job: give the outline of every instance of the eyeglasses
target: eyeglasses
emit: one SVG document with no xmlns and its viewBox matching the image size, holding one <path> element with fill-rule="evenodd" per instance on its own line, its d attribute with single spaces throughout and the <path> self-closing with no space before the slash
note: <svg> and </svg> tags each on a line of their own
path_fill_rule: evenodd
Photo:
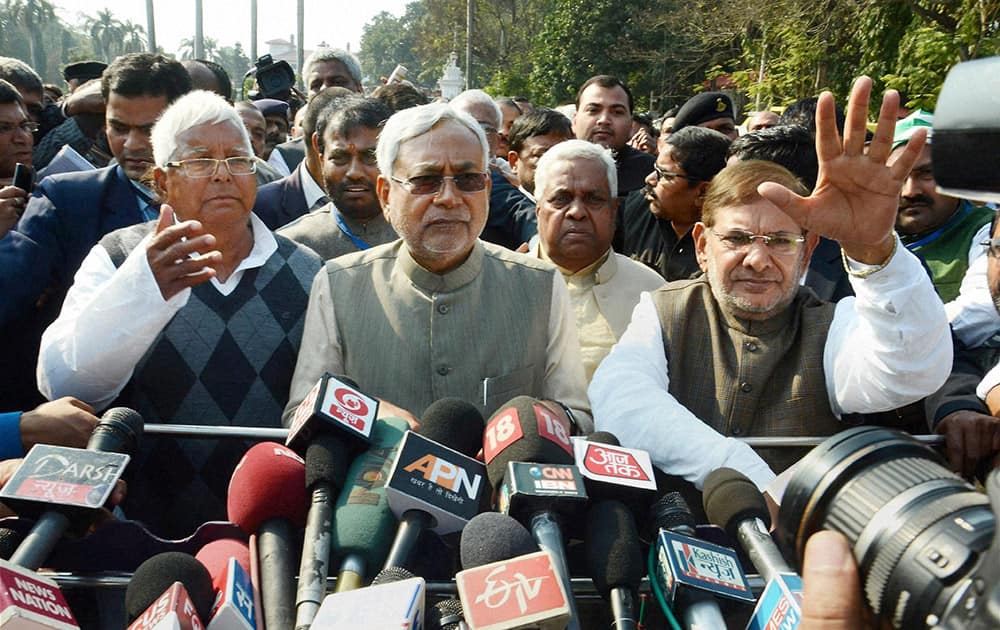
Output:
<svg viewBox="0 0 1000 630">
<path fill-rule="evenodd" d="M 980 245 L 985 248 L 988 255 L 994 258 L 1000 258 L 1000 238 L 994 238 L 989 240 L 981 242 Z"/>
<path fill-rule="evenodd" d="M 669 184 L 679 177 L 693 182 L 701 181 L 699 179 L 689 175 L 675 172 L 667 171 L 654 163 L 653 167 L 658 181 L 664 181 Z"/>
<path fill-rule="evenodd" d="M 759 239 L 772 253 L 780 255 L 788 255 L 796 253 L 802 244 L 806 240 L 805 236 L 788 233 L 759 234 L 743 231 L 733 231 L 723 234 L 710 230 L 729 250 L 736 252 L 744 252 L 750 248 L 754 241 Z"/>
<path fill-rule="evenodd" d="M 25 120 L 19 123 L 0 123 L 0 135 L 7 135 L 11 133 L 16 129 L 19 129 L 24 132 L 30 134 L 37 132 L 39 128 L 39 124 L 33 121 Z"/>
<path fill-rule="evenodd" d="M 485 189 L 488 175 L 484 173 L 465 173 L 453 176 L 427 175 L 411 177 L 406 180 L 391 176 L 391 180 L 406 188 L 411 195 L 426 195 L 437 194 L 443 187 L 445 180 L 451 180 L 459 191 L 465 193 L 472 193 L 479 192 Z"/>
<path fill-rule="evenodd" d="M 212 177 L 217 173 L 220 163 L 224 163 L 230 174 L 234 176 L 248 175 L 256 173 L 257 166 L 254 157 L 235 156 L 224 159 L 200 158 L 187 160 L 166 162 L 165 166 L 179 168 L 184 175 L 194 178 L 203 178 Z"/>
</svg>

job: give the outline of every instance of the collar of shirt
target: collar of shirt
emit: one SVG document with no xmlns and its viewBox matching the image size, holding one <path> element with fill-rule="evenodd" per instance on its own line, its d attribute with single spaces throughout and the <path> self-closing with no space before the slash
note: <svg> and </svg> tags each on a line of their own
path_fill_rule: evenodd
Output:
<svg viewBox="0 0 1000 630">
<path fill-rule="evenodd" d="M 159 205 L 152 202 L 156 199 L 155 193 L 147 187 L 136 181 L 129 179 L 120 166 L 115 167 L 119 169 L 119 175 L 123 176 L 130 184 L 136 193 L 137 203 L 137 207 L 144 220 L 148 221 L 156 219 L 158 216 Z"/>
<path fill-rule="evenodd" d="M 300 166 L 299 173 L 301 180 L 303 192 L 307 208 L 313 210 L 317 208 L 317 202 L 326 203 L 327 197 L 325 192 L 311 175 L 303 162 Z"/>
<path fill-rule="evenodd" d="M 213 277 L 210 282 L 224 295 L 229 295 L 237 286 L 246 270 L 262 267 L 270 256 L 277 250 L 277 243 L 272 232 L 267 227 L 257 216 L 250 212 L 250 221 L 254 242 L 251 252 L 243 259 L 234 271 L 224 283 Z"/>
<path fill-rule="evenodd" d="M 533 255 L 554 265 L 563 275 L 567 282 L 574 281 L 579 282 L 585 279 L 592 278 L 593 284 L 603 284 L 611 280 L 617 270 L 617 263 L 613 254 L 613 250 L 609 248 L 604 254 L 591 264 L 576 272 L 571 271 L 560 266 L 552 261 L 542 247 L 539 241 L 529 247 L 529 252 Z"/>
<path fill-rule="evenodd" d="M 485 251 L 481 241 L 477 239 L 470 254 L 464 262 L 454 269 L 443 274 L 438 274 L 425 269 L 413 259 L 404 241 L 398 241 L 395 246 L 399 248 L 397 264 L 401 271 L 415 284 L 427 291 L 434 292 L 447 292 L 454 291 L 472 282 L 478 275 L 482 267 Z"/>
<path fill-rule="evenodd" d="M 537 201 L 532 193 L 526 190 L 523 186 L 518 186 L 518 190 L 523 194 L 533 203 L 537 205 Z"/>
</svg>

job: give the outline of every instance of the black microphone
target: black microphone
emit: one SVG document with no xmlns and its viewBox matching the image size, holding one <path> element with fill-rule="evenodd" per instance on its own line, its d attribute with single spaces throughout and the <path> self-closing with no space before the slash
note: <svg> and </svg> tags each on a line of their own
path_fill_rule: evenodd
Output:
<svg viewBox="0 0 1000 630">
<path fill-rule="evenodd" d="M 644 572 L 639 537 L 634 518 L 630 510 L 623 503 L 612 500 L 603 500 L 592 505 L 587 514 L 585 547 L 588 570 L 598 591 L 611 605 L 613 622 L 611 627 L 620 630 L 638 630 L 637 613 L 638 590 Z"/>
<path fill-rule="evenodd" d="M 461 533 L 460 546 L 461 562 L 463 569 L 470 569 L 538 551 L 538 546 L 531 534 L 520 522 L 508 515 L 495 512 L 484 512 L 471 519 Z"/>
<path fill-rule="evenodd" d="M 82 454 L 87 451 L 133 455 L 136 449 L 144 427 L 143 419 L 136 411 L 122 406 L 106 411 L 92 433 L 85 450 L 56 447 L 64 460 L 70 454 Z M 48 557 L 54 547 L 70 525 L 72 514 L 94 514 L 94 509 L 81 510 L 78 504 L 74 511 L 57 509 L 49 509 L 43 512 L 30 531 L 11 557 L 10 562 L 32 570 L 37 570 Z M 115 469 L 114 479 L 104 479 L 102 483 L 110 485 L 107 489 L 108 494 L 123 472 L 123 467 Z M 16 479 L 22 468 L 31 466 L 31 453 L 15 474 Z M 17 482 L 13 479 L 8 484 L 12 488 L 6 489 L 17 493 L 12 489 Z M 79 462 L 81 470 L 86 462 Z M 39 444 L 32 452 L 43 446 Z"/>
<path fill-rule="evenodd" d="M 720 468 L 707 475 L 703 488 L 704 507 L 710 521 L 724 528 L 733 538 L 737 539 L 758 571 L 766 581 L 774 580 L 780 573 L 795 573 L 784 559 L 769 532 L 770 516 L 764 497 L 753 482 L 740 472 L 726 468 Z"/>
<path fill-rule="evenodd" d="M 325 594 L 331 553 L 331 535 L 336 497 L 343 485 L 349 461 L 348 450 L 340 436 L 321 431 L 307 447 L 305 462 L 305 476 L 306 488 L 311 494 L 311 504 L 307 516 L 296 598 L 296 629 L 305 630 L 310 626 L 320 607 Z"/>
<path fill-rule="evenodd" d="M 569 427 L 544 404 L 529 396 L 520 396 L 513 399 L 494 413 L 485 427 L 483 451 L 490 482 L 499 490 L 500 510 L 527 524 L 539 546 L 551 555 L 554 571 L 561 581 L 568 600 L 570 630 L 579 630 L 579 618 L 573 598 L 560 518 L 572 522 L 579 518 L 588 500 L 583 479 L 574 463 L 574 456 Z"/>
<path fill-rule="evenodd" d="M 183 615 L 185 606 L 174 603 L 170 605 L 162 598 L 171 591 L 175 581 L 183 584 L 183 591 L 193 605 L 199 621 L 209 619 L 215 595 L 211 576 L 206 568 L 191 555 L 179 552 L 165 552 L 151 557 L 137 568 L 128 584 L 125 594 L 125 607 L 129 625 L 142 618 L 141 626 L 151 628 L 173 610 L 177 615 Z"/>
<path fill-rule="evenodd" d="M 420 421 L 418 433 L 406 432 L 386 485 L 386 493 L 390 506 L 400 523 L 384 566 L 406 566 L 423 531 L 431 531 L 443 535 L 460 531 L 471 518 L 480 512 L 487 496 L 486 471 L 483 464 L 472 458 L 480 448 L 484 425 L 481 414 L 471 404 L 455 399 L 445 399 L 430 405 Z"/>
<path fill-rule="evenodd" d="M 425 614 L 425 630 L 459 630 L 468 627 L 465 623 L 462 602 L 458 599 L 453 598 L 439 601 L 432 607 L 428 609 Z"/>
</svg>

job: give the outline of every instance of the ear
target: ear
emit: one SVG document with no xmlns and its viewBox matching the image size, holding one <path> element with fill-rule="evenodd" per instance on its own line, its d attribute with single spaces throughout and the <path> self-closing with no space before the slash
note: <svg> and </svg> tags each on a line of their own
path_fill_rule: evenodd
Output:
<svg viewBox="0 0 1000 630">
<path fill-rule="evenodd" d="M 517 172 L 516 167 L 518 160 L 518 156 L 517 152 L 513 151 L 508 152 L 507 160 L 510 166 L 515 173 Z"/>
<path fill-rule="evenodd" d="M 815 232 L 808 232 L 806 235 L 806 240 L 803 245 L 804 247 L 803 272 L 808 267 L 811 257 L 819 242 L 820 238 L 819 234 Z"/>
<path fill-rule="evenodd" d="M 708 267 L 707 263 L 709 254 L 707 251 L 707 236 L 709 228 L 699 221 L 695 223 L 692 229 L 692 237 L 694 241 L 696 256 L 699 266 L 703 272 L 707 273 Z"/>
<path fill-rule="evenodd" d="M 376 192 L 382 209 L 383 215 L 387 222 L 392 224 L 389 207 L 390 180 L 381 174 L 380 173 L 376 181 Z"/>
<path fill-rule="evenodd" d="M 153 174 L 154 186 L 156 194 L 161 200 L 165 200 L 167 197 L 167 182 L 166 173 L 161 167 L 154 167 L 152 172 Z"/>
<path fill-rule="evenodd" d="M 319 146 L 319 137 L 317 133 L 313 132 L 309 140 L 311 146 L 314 154 L 318 156 L 322 156 Z"/>
<path fill-rule="evenodd" d="M 710 182 L 701 181 L 696 187 L 697 189 L 697 194 L 695 198 L 695 205 L 698 209 L 700 213 L 705 197 L 706 192 Z"/>
</svg>

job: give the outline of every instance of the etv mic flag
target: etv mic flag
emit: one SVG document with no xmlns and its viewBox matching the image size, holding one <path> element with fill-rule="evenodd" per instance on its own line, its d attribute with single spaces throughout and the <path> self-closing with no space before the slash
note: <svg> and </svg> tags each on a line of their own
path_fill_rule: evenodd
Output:
<svg viewBox="0 0 1000 630">
<path fill-rule="evenodd" d="M 552 559 L 548 552 L 540 551 L 462 571 L 456 575 L 456 583 L 465 614 L 465 621 L 472 630 L 507 630 L 515 628 L 536 627 L 546 630 L 565 627 L 570 618 L 566 592 L 553 566 Z"/>
</svg>

